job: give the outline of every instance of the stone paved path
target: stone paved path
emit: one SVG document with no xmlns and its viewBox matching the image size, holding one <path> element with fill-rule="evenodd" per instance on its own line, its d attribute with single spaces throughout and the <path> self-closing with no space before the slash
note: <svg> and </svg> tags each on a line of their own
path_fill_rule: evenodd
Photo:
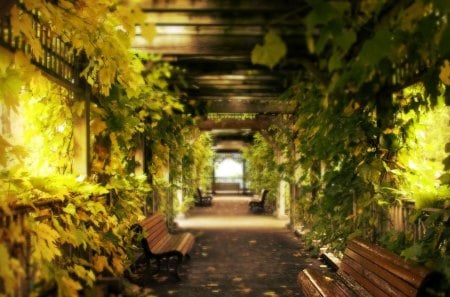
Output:
<svg viewBox="0 0 450 297">
<path fill-rule="evenodd" d="M 300 241 L 284 226 L 287 222 L 266 214 L 252 214 L 248 212 L 247 198 L 215 197 L 213 207 L 196 208 L 190 211 L 185 218 L 178 220 L 179 230 L 188 230 L 196 236 L 196 244 L 190 260 L 184 263 L 181 273 L 181 282 L 175 282 L 173 276 L 164 265 L 162 271 L 155 275 L 155 268 L 143 270 L 139 279 L 136 283 L 149 289 L 157 297 L 170 296 L 197 297 L 216 296 L 227 297 L 242 296 L 261 297 L 292 296 L 301 296 L 296 281 L 297 273 L 305 267 L 316 263 L 307 257 L 301 248 Z M 169 267 L 173 267 L 173 263 L 168 263 Z"/>
</svg>

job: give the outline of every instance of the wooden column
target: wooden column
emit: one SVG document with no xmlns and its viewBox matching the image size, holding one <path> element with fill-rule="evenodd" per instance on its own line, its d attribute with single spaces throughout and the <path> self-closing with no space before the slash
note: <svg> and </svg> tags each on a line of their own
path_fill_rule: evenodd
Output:
<svg viewBox="0 0 450 297">
<path fill-rule="evenodd" d="M 279 186 L 277 206 L 277 217 L 281 219 L 287 218 L 286 210 L 287 192 L 289 185 L 286 181 L 282 180 L 281 179 Z"/>
<path fill-rule="evenodd" d="M 79 100 L 84 100 L 84 110 L 80 116 L 75 115 L 73 121 L 74 147 L 74 156 L 73 173 L 78 176 L 88 176 L 90 173 L 90 129 L 89 125 L 90 121 L 90 92 L 86 87 L 85 91 L 78 95 L 77 98 Z"/>
<path fill-rule="evenodd" d="M 134 171 L 135 175 L 143 175 L 144 173 L 145 159 L 144 144 L 143 137 L 140 135 L 139 134 L 137 143 L 138 143 L 137 147 L 135 151 L 135 156 L 134 154 L 135 162 L 140 165 L 138 165 L 136 166 Z"/>
<path fill-rule="evenodd" d="M 173 199 L 174 193 L 172 187 L 173 181 L 173 177 L 171 174 L 171 167 L 176 164 L 173 164 L 170 152 L 170 147 L 167 152 L 168 153 L 167 158 L 167 166 L 165 174 L 165 180 L 167 180 L 169 185 L 167 189 L 166 190 L 167 195 L 166 200 L 167 214 L 166 212 L 167 221 L 169 228 L 172 229 L 174 228 L 174 208 Z"/>
<path fill-rule="evenodd" d="M 288 186 L 287 182 L 283 180 L 281 180 L 279 184 L 279 188 L 277 198 L 277 207 L 276 214 L 278 218 L 283 219 L 287 217 L 286 210 L 286 204 L 287 192 L 286 190 Z M 278 163 L 284 162 L 285 158 L 285 157 L 283 153 L 278 150 L 277 153 L 277 159 Z"/>
</svg>

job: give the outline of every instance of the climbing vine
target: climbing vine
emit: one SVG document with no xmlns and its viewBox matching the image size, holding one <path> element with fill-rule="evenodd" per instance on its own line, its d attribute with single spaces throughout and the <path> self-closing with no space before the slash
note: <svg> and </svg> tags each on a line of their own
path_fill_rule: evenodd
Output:
<svg viewBox="0 0 450 297">
<path fill-rule="evenodd" d="M 135 34 L 135 24 L 139 22 L 142 36 L 152 38 L 154 26 L 145 23 L 138 7 L 121 2 L 102 1 L 93 3 L 64 1 L 20 1 L 10 13 L 13 34 L 27 45 L 26 50 L 13 53 L 1 48 L 0 63 L 0 79 L 2 86 L 0 93 L 1 117 L 2 121 L 0 139 L 0 213 L 2 217 L 0 237 L 0 281 L 1 293 L 10 296 L 48 295 L 67 296 L 89 295 L 94 292 L 93 285 L 104 276 L 121 276 L 135 259 L 135 247 L 130 234 L 130 226 L 143 218 L 142 205 L 151 189 L 146 176 L 135 176 L 134 171 L 139 164 L 134 163 L 134 151 L 145 141 L 153 138 L 163 140 L 171 117 L 182 109 L 174 92 L 169 92 L 168 80 L 171 75 L 171 65 L 160 62 L 158 56 L 145 55 L 130 51 L 131 41 Z M 74 53 L 82 64 L 80 76 L 93 88 L 88 106 L 84 93 L 77 93 L 49 81 L 31 62 L 44 59 L 41 36 L 36 35 L 36 26 L 44 27 L 70 45 L 67 54 Z M 86 113 L 90 117 L 91 169 L 94 174 L 88 177 L 72 175 L 74 155 L 74 122 Z"/>
<path fill-rule="evenodd" d="M 404 204 L 406 199 L 414 199 L 418 215 L 410 217 L 415 223 L 427 225 L 424 238 L 414 238 L 408 230 L 403 241 L 397 235 L 382 241 L 392 248 L 396 242 L 403 242 L 394 250 L 408 258 L 423 262 L 449 275 L 448 270 L 436 260 L 435 255 L 446 261 L 444 266 L 448 266 L 448 229 L 445 225 L 448 220 L 448 172 L 449 168 L 448 107 L 442 107 L 444 101 L 449 106 L 449 90 L 450 28 L 449 23 L 450 5 L 441 1 L 420 0 L 412 1 L 309 1 L 303 23 L 306 29 L 304 44 L 310 55 L 308 59 L 297 57 L 304 68 L 283 98 L 297 103 L 293 124 L 298 167 L 302 174 L 298 181 L 302 194 L 298 201 L 301 210 L 299 218 L 310 231 L 305 238 L 312 247 L 318 242 L 342 250 L 348 237 L 359 236 L 378 242 L 385 233 L 389 207 Z M 252 61 L 273 68 L 277 62 L 281 67 L 290 60 L 279 59 L 284 54 L 281 38 L 273 38 L 273 32 L 268 32 L 264 46 L 258 45 L 253 52 Z M 419 208 L 438 207 L 438 211 L 430 215 Z M 430 127 L 428 119 L 442 120 L 441 124 L 434 122 Z M 290 53 L 289 58 L 294 59 L 296 54 Z M 426 137 L 432 137 L 433 141 L 425 141 Z M 433 153 L 426 150 L 433 146 Z"/>
<path fill-rule="evenodd" d="M 268 197 L 268 203 L 274 207 L 275 203 L 275 199 L 281 177 L 278 170 L 277 157 L 273 147 L 272 148 L 260 133 L 255 134 L 253 144 L 243 151 L 243 156 L 246 161 L 247 166 L 246 169 L 246 180 L 248 181 L 250 188 L 258 194 L 263 189 L 269 190 Z"/>
</svg>

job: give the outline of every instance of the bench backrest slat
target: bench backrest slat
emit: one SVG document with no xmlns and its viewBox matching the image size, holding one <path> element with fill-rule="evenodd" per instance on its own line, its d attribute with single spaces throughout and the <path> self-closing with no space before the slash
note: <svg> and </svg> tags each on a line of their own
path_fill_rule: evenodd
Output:
<svg viewBox="0 0 450 297">
<path fill-rule="evenodd" d="M 405 261 L 399 256 L 380 247 L 372 245 L 360 240 L 352 240 L 348 245 L 346 250 L 339 270 L 349 275 L 353 278 L 362 286 L 372 293 L 375 297 L 396 296 L 416 296 L 426 276 L 430 273 L 427 269 L 412 264 Z"/>
<path fill-rule="evenodd" d="M 370 268 L 365 266 L 361 265 L 362 263 L 347 257 L 346 260 L 341 263 L 340 272 L 344 272 L 353 278 L 357 282 L 374 296 L 377 297 L 386 297 L 393 296 L 404 297 L 408 296 L 394 289 L 388 283 L 370 271 Z"/>
<path fill-rule="evenodd" d="M 265 201 L 268 193 L 270 191 L 266 189 L 262 189 L 261 193 L 260 194 L 260 199 L 262 204 L 264 204 Z"/>
<path fill-rule="evenodd" d="M 147 218 L 140 223 L 143 229 L 145 235 L 144 235 L 147 240 L 150 250 L 154 249 L 159 244 L 164 243 L 164 238 L 169 236 L 168 228 L 167 227 L 164 216 L 161 214 L 156 214 Z"/>
</svg>

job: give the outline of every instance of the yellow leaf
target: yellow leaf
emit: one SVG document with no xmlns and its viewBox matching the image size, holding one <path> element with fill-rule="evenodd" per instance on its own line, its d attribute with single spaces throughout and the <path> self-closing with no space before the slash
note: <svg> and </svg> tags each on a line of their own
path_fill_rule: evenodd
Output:
<svg viewBox="0 0 450 297">
<path fill-rule="evenodd" d="M 95 255 L 93 259 L 94 269 L 98 272 L 102 272 L 108 264 L 107 258 L 104 256 Z"/>
<path fill-rule="evenodd" d="M 79 278 L 85 280 L 88 285 L 88 286 L 92 287 L 93 283 L 95 280 L 95 276 L 93 272 L 80 265 L 75 264 L 72 270 Z"/>
<path fill-rule="evenodd" d="M 6 72 L 7 68 L 9 68 L 12 63 L 11 54 L 9 51 L 3 48 L 0 48 L 0 75 L 2 75 Z"/>
<path fill-rule="evenodd" d="M 132 16 L 136 22 L 137 23 L 141 23 L 145 22 L 146 16 L 144 12 L 140 9 L 137 9 L 132 11 Z"/>
<path fill-rule="evenodd" d="M 444 84 L 446 85 L 450 85 L 450 64 L 448 60 L 445 60 L 444 63 L 445 64 L 441 66 L 441 69 L 439 77 Z"/>
<path fill-rule="evenodd" d="M 56 230 L 52 228 L 48 225 L 44 223 L 38 223 L 36 227 L 36 238 L 37 236 L 40 240 L 44 240 L 50 243 L 53 243 L 60 237 Z"/>
<path fill-rule="evenodd" d="M 44 223 L 37 223 L 34 229 L 35 231 L 35 236 L 33 236 L 33 242 L 32 246 L 34 247 L 33 256 L 39 261 L 44 260 L 50 262 L 57 256 L 61 256 L 61 250 L 57 247 L 56 242 L 60 237 L 57 231 L 52 228 L 48 225 Z"/>
<path fill-rule="evenodd" d="M 117 258 L 113 258 L 112 263 L 112 264 L 116 271 L 120 274 L 122 274 L 124 270 L 123 263 L 123 261 L 121 259 Z"/>
<path fill-rule="evenodd" d="M 78 296 L 78 291 L 82 289 L 82 287 L 80 283 L 66 276 L 63 276 L 60 280 L 58 289 L 59 293 L 58 295 L 63 296 Z"/>
<path fill-rule="evenodd" d="M 77 116 L 80 117 L 82 116 L 85 108 L 85 102 L 83 101 L 77 101 L 73 104 L 72 109 Z"/>
<path fill-rule="evenodd" d="M 353 103 L 348 104 L 345 108 L 344 111 L 343 110 L 345 116 L 351 116 L 353 113 L 354 112 Z"/>
<path fill-rule="evenodd" d="M 153 23 L 143 23 L 145 24 L 141 24 L 141 34 L 148 42 L 152 42 L 157 33 L 156 30 L 156 25 Z"/>
<path fill-rule="evenodd" d="M 0 134 L 0 165 L 4 167 L 6 167 L 7 163 L 7 157 L 6 159 L 7 154 L 7 150 L 11 147 L 11 144 L 4 138 Z"/>
<path fill-rule="evenodd" d="M 0 265 L 0 277 L 5 288 L 3 289 L 6 289 L 6 293 L 11 292 L 11 294 L 14 290 L 15 284 L 17 283 L 15 277 L 13 273 L 9 268 L 10 255 L 9 254 L 8 250 L 4 244 L 0 242 L 0 261 L 3 265 Z"/>
<path fill-rule="evenodd" d="M 65 207 L 64 206 L 63 211 L 69 214 L 74 215 L 76 212 L 76 208 L 74 204 L 70 203 Z"/>
<path fill-rule="evenodd" d="M 107 126 L 105 122 L 99 119 L 93 119 L 91 122 L 90 129 L 91 127 L 91 132 L 95 135 L 97 135 L 104 131 L 107 127 Z"/>
</svg>

